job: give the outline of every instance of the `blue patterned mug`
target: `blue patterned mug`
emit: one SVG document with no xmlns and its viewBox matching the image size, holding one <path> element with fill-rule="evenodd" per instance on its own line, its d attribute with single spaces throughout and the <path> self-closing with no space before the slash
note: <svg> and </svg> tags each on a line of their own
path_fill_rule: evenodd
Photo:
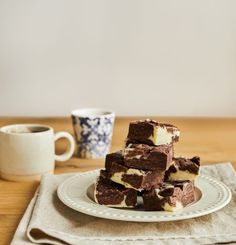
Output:
<svg viewBox="0 0 236 245">
<path fill-rule="evenodd" d="M 77 153 L 78 157 L 83 158 L 101 158 L 106 156 L 109 151 L 111 143 L 115 114 L 111 111 L 100 109 L 80 109 L 72 111 L 72 120 L 74 131 L 74 133 L 77 145 Z"/>
</svg>

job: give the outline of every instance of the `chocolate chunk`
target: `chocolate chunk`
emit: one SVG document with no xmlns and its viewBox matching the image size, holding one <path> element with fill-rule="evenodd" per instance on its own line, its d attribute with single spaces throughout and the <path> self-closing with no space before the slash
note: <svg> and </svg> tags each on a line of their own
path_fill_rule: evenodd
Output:
<svg viewBox="0 0 236 245">
<path fill-rule="evenodd" d="M 169 145 L 151 146 L 143 144 L 129 144 L 124 150 L 124 164 L 128 167 L 130 167 L 145 170 L 157 170 L 164 171 L 168 168 L 172 161 L 173 153 L 173 144 Z"/>
<path fill-rule="evenodd" d="M 115 162 L 119 164 L 123 164 L 124 163 L 123 154 L 122 156 L 122 151 L 116 151 L 118 152 L 111 153 L 106 155 L 105 164 L 106 171 L 107 170 L 109 171 L 110 168 L 112 163 Z"/>
<path fill-rule="evenodd" d="M 194 187 L 193 182 L 189 181 L 185 181 L 183 182 L 176 182 L 164 183 L 162 187 L 158 189 L 153 189 L 149 191 L 144 191 L 143 194 L 144 208 L 148 211 L 159 211 L 163 210 L 168 211 L 174 211 L 180 209 L 193 202 L 194 200 Z"/>
<path fill-rule="evenodd" d="M 109 180 L 100 176 L 97 181 L 95 185 L 94 196 L 95 201 L 99 204 L 106 205 L 112 207 L 135 207 L 137 203 L 137 193 L 138 192 L 133 189 L 128 189 Z M 106 176 L 106 174 L 105 170 L 101 173 Z"/>
<path fill-rule="evenodd" d="M 173 159 L 173 162 L 169 168 L 166 172 L 165 176 L 165 180 L 175 181 L 176 180 L 193 180 L 197 177 L 199 173 L 200 163 L 200 158 L 196 156 L 190 159 L 189 159 L 181 157 Z"/>
<path fill-rule="evenodd" d="M 174 186 L 172 186 L 165 188 L 163 190 L 163 188 L 159 191 L 159 195 L 163 197 L 165 197 L 172 196 L 174 192 Z"/>
<path fill-rule="evenodd" d="M 139 191 L 146 190 L 148 190 L 152 188 L 160 186 L 163 182 L 165 172 L 163 171 L 157 170 L 151 171 L 147 171 L 131 168 L 129 168 L 123 165 L 118 163 L 112 162 L 111 166 L 109 166 L 108 173 L 108 178 L 114 182 L 115 182 L 124 186 L 127 188 L 133 188 Z"/>
<path fill-rule="evenodd" d="M 100 171 L 100 176 L 103 178 L 108 180 L 108 171 L 104 169 L 103 169 L 101 170 Z"/>
<path fill-rule="evenodd" d="M 194 156 L 194 157 L 190 159 L 191 161 L 195 163 L 199 166 L 200 166 L 200 157 L 198 156 Z"/>
<path fill-rule="evenodd" d="M 128 138 L 128 142 L 135 143 L 140 143 L 152 145 L 158 145 L 171 144 L 175 142 L 178 142 L 179 138 L 180 132 L 178 128 L 172 125 L 168 124 L 159 123 L 156 121 L 148 119 L 144 120 L 141 120 L 133 122 L 130 123 L 129 127 Z"/>
</svg>

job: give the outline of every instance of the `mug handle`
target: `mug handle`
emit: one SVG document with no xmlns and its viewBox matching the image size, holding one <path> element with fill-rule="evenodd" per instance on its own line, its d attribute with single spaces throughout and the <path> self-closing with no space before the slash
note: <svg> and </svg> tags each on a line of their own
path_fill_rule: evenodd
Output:
<svg viewBox="0 0 236 245">
<path fill-rule="evenodd" d="M 55 141 L 61 138 L 65 138 L 67 139 L 69 143 L 69 147 L 66 151 L 66 152 L 60 155 L 56 155 L 55 153 L 55 159 L 56 161 L 60 161 L 60 162 L 69 160 L 73 154 L 75 149 L 75 144 L 74 139 L 71 134 L 70 134 L 66 132 L 62 131 L 60 132 L 56 132 L 54 136 L 54 141 Z"/>
</svg>

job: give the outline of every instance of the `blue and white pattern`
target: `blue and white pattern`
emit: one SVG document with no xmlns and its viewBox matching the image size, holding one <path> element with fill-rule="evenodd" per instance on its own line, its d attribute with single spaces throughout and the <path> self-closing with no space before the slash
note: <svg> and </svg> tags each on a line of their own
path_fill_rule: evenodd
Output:
<svg viewBox="0 0 236 245">
<path fill-rule="evenodd" d="M 78 148 L 77 151 L 79 157 L 84 158 L 99 158 L 104 157 L 109 151 L 111 143 L 112 137 L 113 128 L 114 120 L 114 114 L 100 117 L 91 118 L 87 117 L 81 117 L 72 115 L 72 119 L 73 123 L 75 136 Z"/>
</svg>

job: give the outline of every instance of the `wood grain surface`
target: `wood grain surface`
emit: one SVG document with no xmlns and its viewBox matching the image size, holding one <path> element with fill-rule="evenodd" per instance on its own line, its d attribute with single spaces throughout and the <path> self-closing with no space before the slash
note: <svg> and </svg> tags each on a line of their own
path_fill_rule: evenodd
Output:
<svg viewBox="0 0 236 245">
<path fill-rule="evenodd" d="M 201 156 L 202 165 L 223 162 L 231 162 L 236 170 L 236 118 L 173 118 L 151 117 L 159 121 L 173 124 L 179 127 L 181 132 L 180 142 L 175 145 L 175 154 L 190 157 L 196 155 Z M 19 183 L 0 180 L 0 244 L 9 244 L 13 236 L 19 222 L 39 183 L 36 181 Z M 73 133 L 70 117 L 66 118 L 0 118 L 0 127 L 5 125 L 19 123 L 38 123 L 52 126 L 57 131 L 64 130 Z M 94 160 L 80 159 L 75 156 L 65 163 L 58 163 L 55 172 L 57 174 L 69 172 L 81 172 L 103 167 L 104 159 Z M 127 136 L 128 125 L 131 120 L 139 119 L 141 118 L 117 118 L 115 122 L 111 151 L 118 150 L 123 146 L 125 137 Z M 66 140 L 59 140 L 56 144 L 56 152 L 61 153 L 66 149 Z"/>
</svg>

